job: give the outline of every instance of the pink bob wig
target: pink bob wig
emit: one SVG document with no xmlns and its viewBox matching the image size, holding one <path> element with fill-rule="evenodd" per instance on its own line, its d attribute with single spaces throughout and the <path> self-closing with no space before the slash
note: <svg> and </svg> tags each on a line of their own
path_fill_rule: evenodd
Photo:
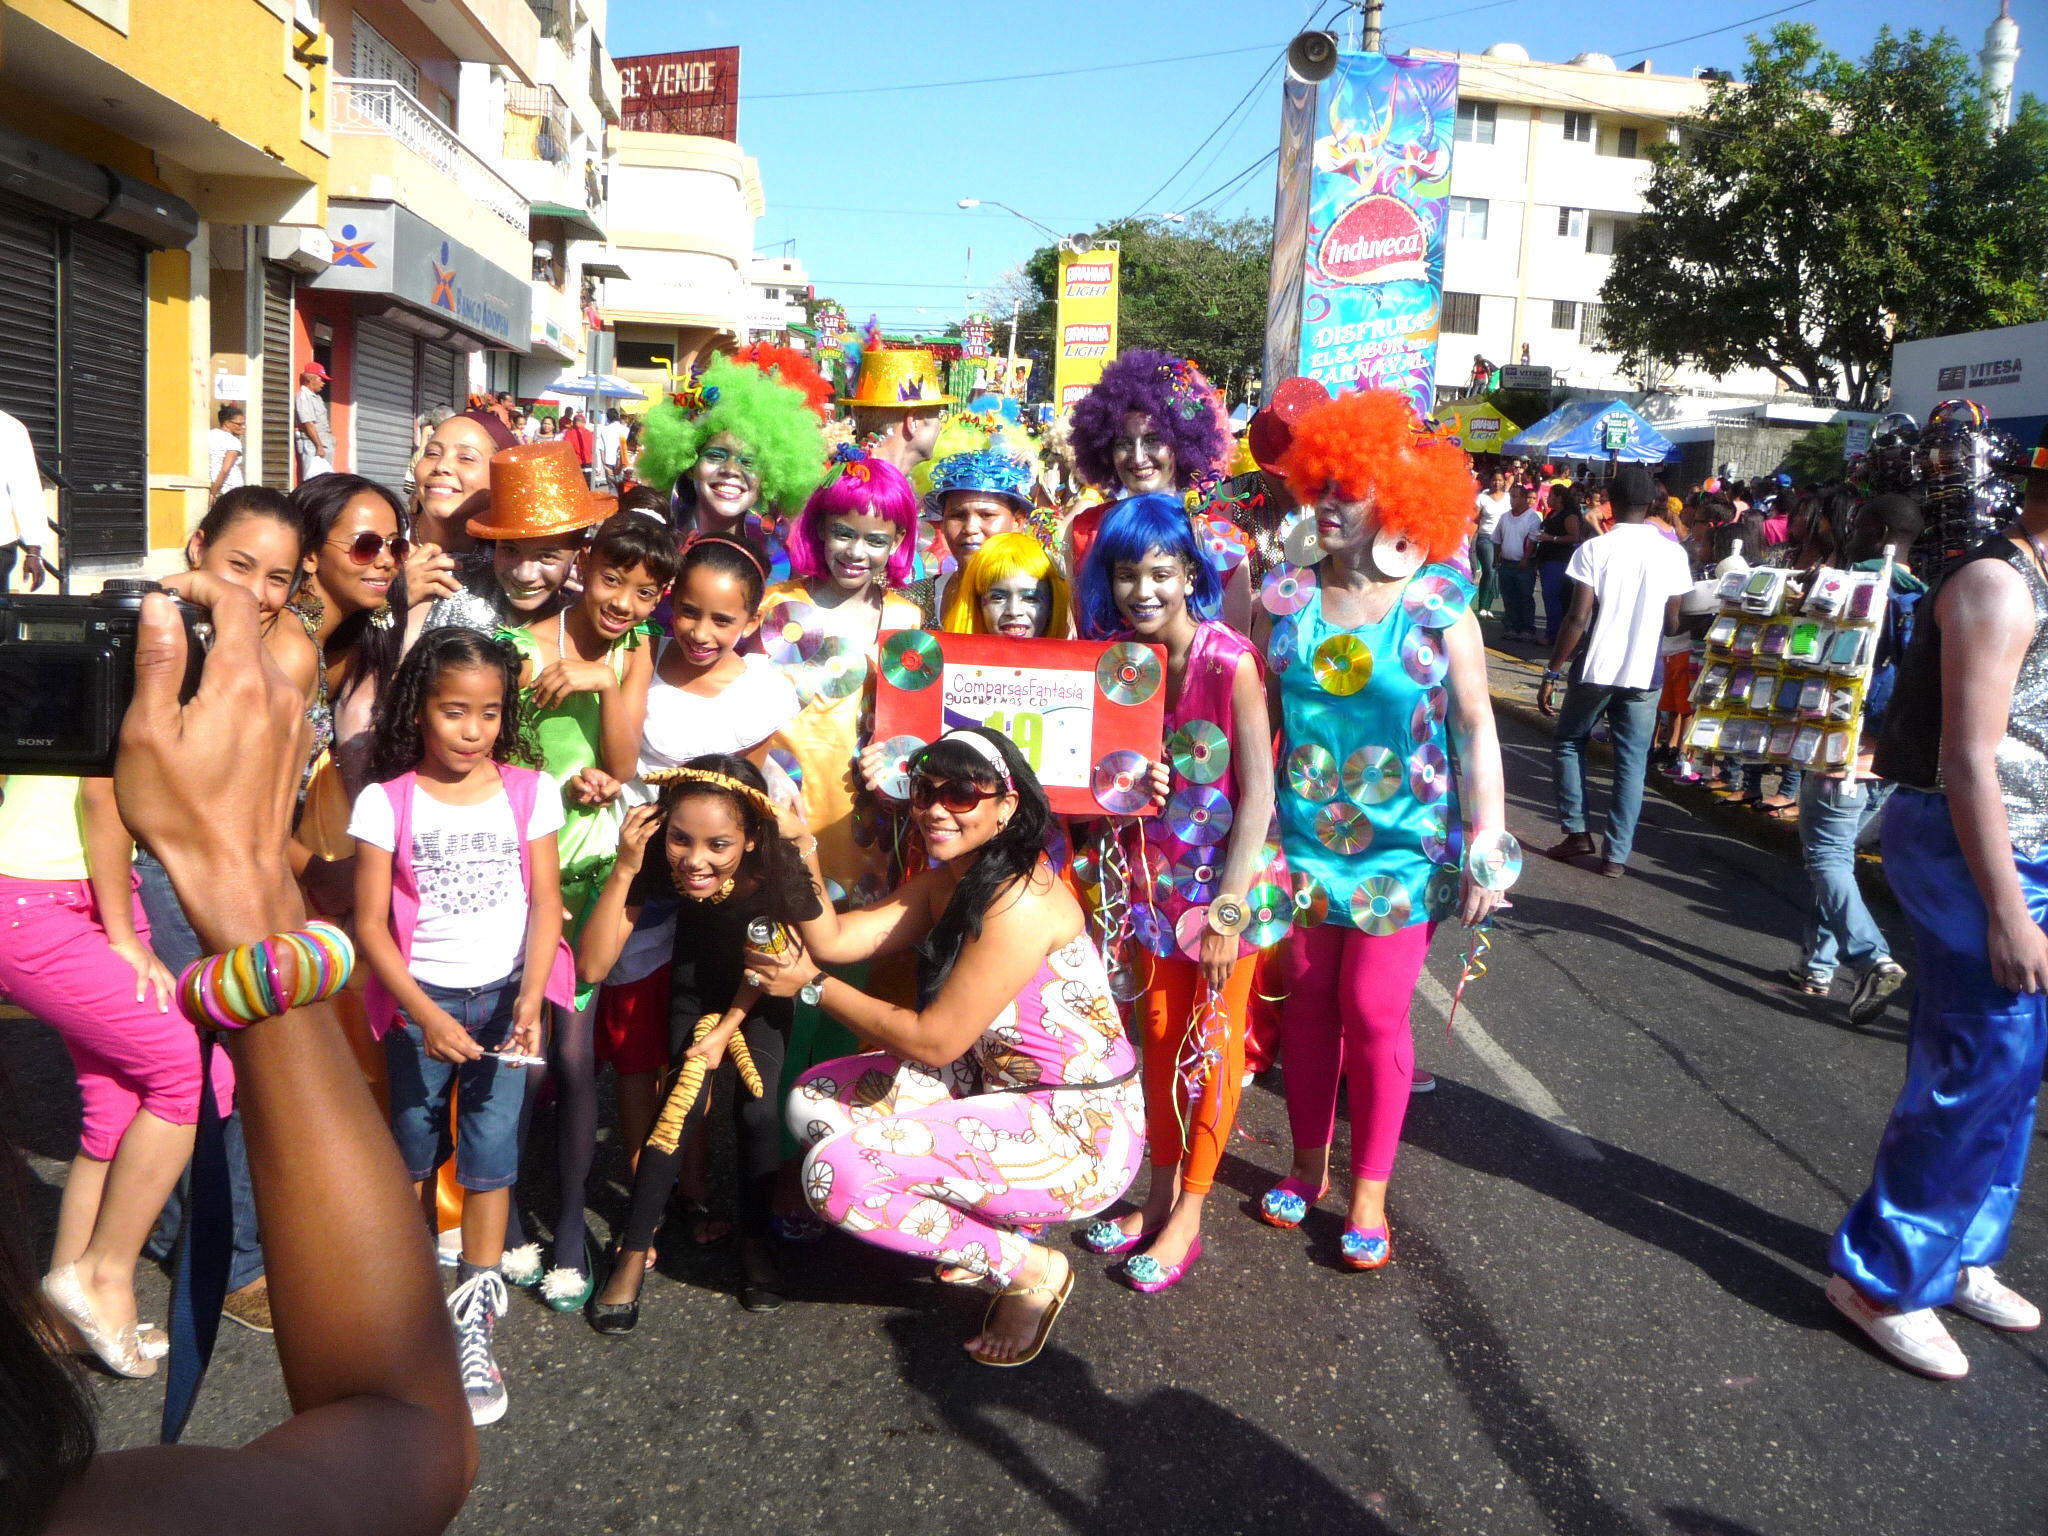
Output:
<svg viewBox="0 0 2048 1536">
<path fill-rule="evenodd" d="M 887 571 L 887 586 L 898 590 L 908 583 L 914 566 L 919 501 L 910 481 L 893 465 L 850 445 L 841 445 L 823 485 L 810 495 L 787 543 L 792 573 L 807 580 L 828 575 L 823 538 L 824 527 L 835 517 L 868 515 L 888 521 L 903 535 L 892 554 Z"/>
</svg>

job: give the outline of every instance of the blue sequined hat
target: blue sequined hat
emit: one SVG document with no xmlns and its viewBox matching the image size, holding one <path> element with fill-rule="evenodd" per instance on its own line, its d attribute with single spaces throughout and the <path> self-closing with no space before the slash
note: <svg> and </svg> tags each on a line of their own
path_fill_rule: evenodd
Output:
<svg viewBox="0 0 2048 1536">
<path fill-rule="evenodd" d="M 946 494 L 957 491 L 969 491 L 997 495 L 1012 501 L 1019 509 L 1028 511 L 1033 505 L 1032 489 L 1035 477 L 1033 467 L 1022 457 L 995 448 L 950 454 L 932 464 L 931 489 L 925 499 L 924 514 L 936 518 L 941 514 Z"/>
</svg>

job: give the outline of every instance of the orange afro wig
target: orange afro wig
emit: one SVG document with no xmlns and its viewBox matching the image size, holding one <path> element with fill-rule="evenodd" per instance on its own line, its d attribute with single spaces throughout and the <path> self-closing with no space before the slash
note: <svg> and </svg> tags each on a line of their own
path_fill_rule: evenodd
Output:
<svg viewBox="0 0 2048 1536">
<path fill-rule="evenodd" d="M 1277 465 L 1298 499 L 1310 505 L 1334 484 L 1347 500 L 1373 500 L 1380 527 L 1403 533 L 1422 544 L 1431 562 L 1451 558 L 1475 526 L 1477 485 L 1467 454 L 1461 449 L 1421 437 L 1421 424 L 1406 396 L 1388 391 L 1359 391 L 1310 407 L 1293 425 L 1291 443 Z"/>
<path fill-rule="evenodd" d="M 795 349 L 758 341 L 731 353 L 736 361 L 751 364 L 804 394 L 807 402 L 822 420 L 828 419 L 834 392 L 832 385 L 823 377 L 810 357 Z"/>
</svg>

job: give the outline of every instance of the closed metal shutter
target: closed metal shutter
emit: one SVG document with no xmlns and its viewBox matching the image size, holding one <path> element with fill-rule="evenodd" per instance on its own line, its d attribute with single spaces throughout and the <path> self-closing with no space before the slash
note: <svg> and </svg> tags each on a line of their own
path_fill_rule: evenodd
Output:
<svg viewBox="0 0 2048 1536">
<path fill-rule="evenodd" d="M 423 413 L 442 405 L 459 412 L 466 406 L 468 398 L 469 359 L 466 352 L 427 341 L 423 348 L 420 388 L 420 408 Z"/>
<path fill-rule="evenodd" d="M 73 561 L 140 557 L 147 552 L 146 251 L 133 237 L 80 224 L 69 231 L 62 313 L 64 374 L 63 471 L 70 484 L 70 551 Z"/>
<path fill-rule="evenodd" d="M 5 198 L 0 198 L 0 408 L 24 423 L 39 455 L 54 467 L 58 448 L 58 341 L 59 281 L 58 228 L 55 222 Z"/>
<path fill-rule="evenodd" d="M 354 472 L 379 482 L 397 494 L 403 491 L 413 451 L 416 338 L 409 332 L 383 322 L 360 318 L 356 323 L 352 384 L 354 423 Z"/>
<path fill-rule="evenodd" d="M 287 493 L 292 487 L 294 464 L 293 414 L 296 383 L 293 366 L 294 276 L 290 269 L 271 263 L 263 264 L 260 383 L 262 392 L 261 484 Z"/>
</svg>

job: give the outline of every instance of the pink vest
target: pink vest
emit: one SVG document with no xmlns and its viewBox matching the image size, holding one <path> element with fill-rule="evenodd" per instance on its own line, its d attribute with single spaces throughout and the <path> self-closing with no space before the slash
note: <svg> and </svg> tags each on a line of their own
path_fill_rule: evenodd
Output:
<svg viewBox="0 0 2048 1536">
<path fill-rule="evenodd" d="M 411 859 L 411 823 L 416 774 L 409 772 L 382 785 L 393 806 L 395 828 L 389 921 L 398 950 L 409 963 L 420 902 Z M 497 765 L 519 836 L 522 883 L 531 901 L 531 846 L 526 836 L 543 776 L 535 770 L 508 764 Z M 559 941 L 544 995 L 548 1001 L 571 1009 L 574 1005 L 575 976 L 573 955 L 565 937 Z M 399 1009 L 397 1000 L 371 971 L 366 984 L 365 1007 L 374 1038 L 381 1039 L 392 1026 Z"/>
</svg>

